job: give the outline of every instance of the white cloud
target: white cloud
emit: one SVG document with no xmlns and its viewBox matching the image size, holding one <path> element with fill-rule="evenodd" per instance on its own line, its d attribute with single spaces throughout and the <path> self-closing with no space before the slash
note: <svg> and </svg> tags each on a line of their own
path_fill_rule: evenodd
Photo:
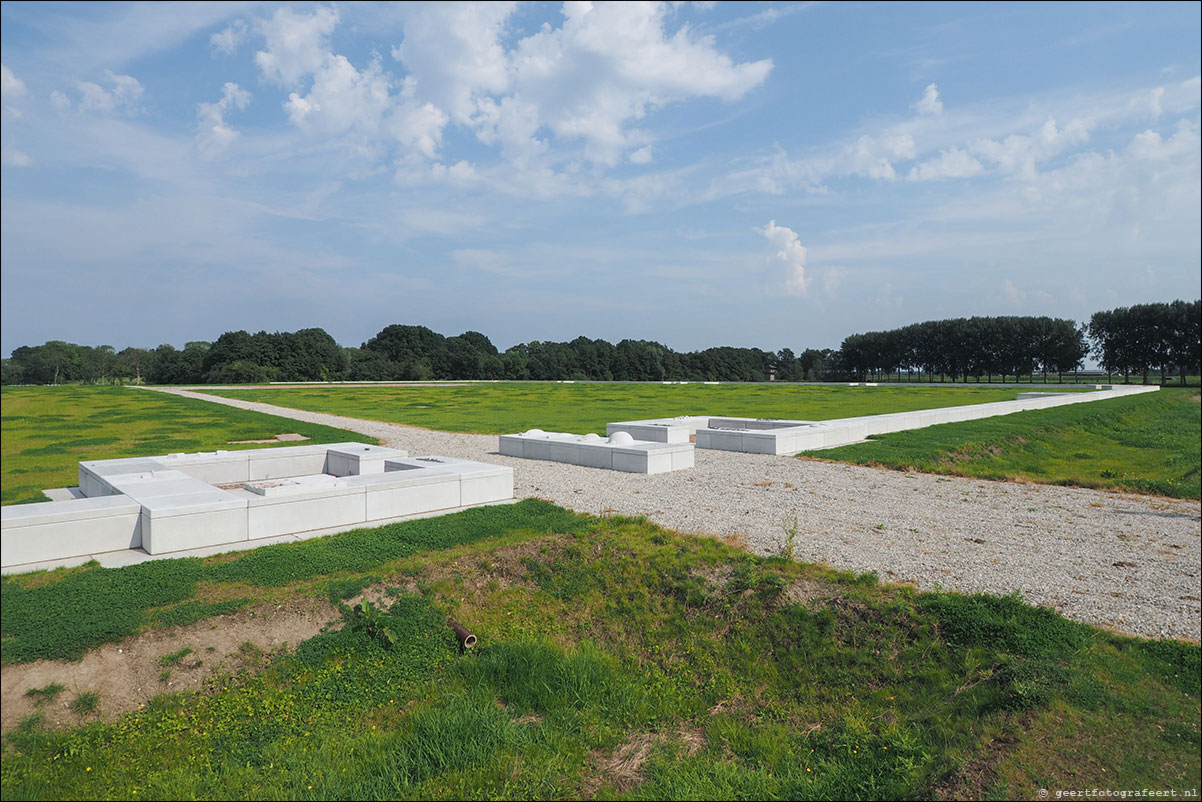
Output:
<svg viewBox="0 0 1202 802">
<path fill-rule="evenodd" d="M 1199 128 L 1196 122 L 1182 120 L 1178 125 L 1177 130 L 1168 140 L 1164 140 L 1159 132 L 1149 129 L 1135 135 L 1128 147 L 1128 152 L 1137 159 L 1156 160 L 1165 160 L 1192 153 L 1196 154 L 1202 146 L 1202 140 L 1199 136 Z"/>
<path fill-rule="evenodd" d="M 1064 128 L 1060 128 L 1054 118 L 1049 118 L 1032 134 L 1012 134 L 1000 140 L 979 140 L 970 146 L 974 154 L 994 163 L 1001 172 L 1029 179 L 1035 176 L 1037 163 L 1047 160 L 1089 140 L 1089 124 L 1083 119 L 1073 119 Z"/>
<path fill-rule="evenodd" d="M 649 164 L 653 159 L 653 151 L 652 146 L 648 145 L 633 151 L 629 154 L 628 159 L 631 163 L 638 164 Z"/>
<path fill-rule="evenodd" d="M 925 87 L 922 98 L 915 104 L 915 108 L 920 115 L 927 115 L 929 116 L 942 114 L 943 109 L 943 105 L 939 97 L 938 89 L 936 83 L 931 83 Z"/>
<path fill-rule="evenodd" d="M 50 97 L 51 104 L 57 111 L 68 111 L 71 107 L 71 101 L 67 95 L 58 90 L 52 90 Z"/>
<path fill-rule="evenodd" d="M 393 113 L 388 122 L 389 128 L 396 140 L 406 147 L 419 153 L 429 159 L 435 159 L 442 144 L 443 130 L 448 121 L 447 115 L 439 108 L 430 103 L 419 105 L 415 102 L 407 102 L 400 105 Z"/>
<path fill-rule="evenodd" d="M 952 178 L 967 178 L 982 174 L 985 170 L 982 164 L 967 151 L 954 147 L 947 150 L 941 151 L 938 156 L 927 160 L 913 167 L 907 176 L 909 180 L 924 181 Z"/>
<path fill-rule="evenodd" d="M 798 235 L 788 227 L 777 226 L 773 219 L 765 228 L 757 229 L 777 250 L 774 259 L 786 266 L 785 291 L 793 295 L 806 295 L 810 278 L 806 274 L 806 248 L 800 243 Z"/>
<path fill-rule="evenodd" d="M 0 64 L 0 96 L 5 100 L 9 100 L 24 96 L 27 92 L 25 84 L 19 78 L 18 79 L 7 65 Z"/>
<path fill-rule="evenodd" d="M 249 92 L 240 88 L 236 83 L 228 82 L 223 85 L 223 93 L 221 99 L 214 103 L 199 103 L 197 110 L 198 132 L 197 136 L 198 146 L 202 154 L 208 158 L 212 158 L 220 154 L 240 135 L 238 131 L 227 124 L 224 118 L 225 113 L 233 109 L 244 109 L 249 104 L 251 97 Z"/>
<path fill-rule="evenodd" d="M 76 86 L 79 96 L 78 107 L 80 111 L 102 114 L 113 114 L 117 113 L 132 114 L 137 112 L 144 89 L 136 79 L 128 75 L 118 74 L 108 71 L 105 76 L 111 88 L 107 89 L 96 83 L 83 81 L 77 82 Z M 52 96 L 52 101 L 61 108 L 67 108 L 69 104 L 60 105 L 58 99 Z"/>
<path fill-rule="evenodd" d="M 411 78 L 407 88 L 417 99 L 439 106 L 456 124 L 469 125 L 480 111 L 480 106 L 488 96 L 505 94 L 510 84 L 508 56 L 500 41 L 505 31 L 505 23 L 517 4 L 509 2 L 484 3 L 438 3 L 421 6 L 406 22 L 404 41 L 391 51 L 394 58 L 405 65 Z"/>
<path fill-rule="evenodd" d="M 210 36 L 210 44 L 213 51 L 222 53 L 228 56 L 234 54 L 242 43 L 248 38 L 249 30 L 244 20 L 238 18 L 221 31 Z"/>
<path fill-rule="evenodd" d="M 327 54 L 323 62 L 314 75 L 312 86 L 307 94 L 291 93 L 285 107 L 292 122 L 300 127 L 319 130 L 326 133 L 339 133 L 354 128 L 369 132 L 377 131 L 392 103 L 389 91 L 389 78 L 383 73 L 379 60 L 374 60 L 362 71 L 357 70 L 344 55 Z"/>
<path fill-rule="evenodd" d="M 891 180 L 897 178 L 893 163 L 897 160 L 907 160 L 915 158 L 916 148 L 914 137 L 908 133 L 886 132 L 878 138 L 866 135 L 860 137 L 847 151 L 842 161 L 841 172 L 873 178 Z"/>
<path fill-rule="evenodd" d="M 582 142 L 586 159 L 604 165 L 615 165 L 626 151 L 650 145 L 647 134 L 630 128 L 632 122 L 665 105 L 705 95 L 733 102 L 764 81 L 773 64 L 768 60 L 737 64 L 716 49 L 712 38 L 694 36 L 686 25 L 671 33 L 665 26 L 666 5 L 656 4 L 568 2 L 563 5 L 561 27 L 546 25 L 507 51 L 501 42 L 512 7 L 507 4 L 464 5 L 440 4 L 423 8 L 407 23 L 405 41 L 392 53 L 410 72 L 405 84 L 414 97 L 446 111 L 450 122 L 472 128 L 483 143 L 500 146 L 506 157 L 523 164 L 548 150 L 549 141 L 541 132 L 549 129 L 560 147 Z"/>
<path fill-rule="evenodd" d="M 5 166 L 16 167 L 29 167 L 33 165 L 33 159 L 27 154 L 14 148 L 5 147 L 0 154 L 0 160 Z"/>
<path fill-rule="evenodd" d="M 285 7 L 277 10 L 271 19 L 260 21 L 259 29 L 266 39 L 266 48 L 255 53 L 255 62 L 266 79 L 286 87 L 294 87 L 305 77 L 316 72 L 325 63 L 327 56 L 327 39 L 338 23 L 339 13 L 330 7 L 317 7 L 311 15 L 298 14 Z"/>
</svg>

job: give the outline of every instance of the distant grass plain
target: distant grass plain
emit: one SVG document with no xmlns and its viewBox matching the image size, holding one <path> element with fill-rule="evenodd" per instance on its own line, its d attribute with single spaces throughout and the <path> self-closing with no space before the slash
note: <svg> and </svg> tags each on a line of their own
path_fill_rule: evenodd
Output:
<svg viewBox="0 0 1202 802">
<path fill-rule="evenodd" d="M 939 387 L 747 384 L 666 384 L 505 382 L 456 385 L 310 387 L 294 388 L 259 387 L 243 389 L 197 390 L 225 397 L 257 401 L 290 407 L 455 432 L 502 434 L 534 428 L 582 433 L 604 432 L 607 422 L 702 414 L 809 420 L 818 420 L 1012 400 L 1018 391 L 1011 387 Z"/>
<path fill-rule="evenodd" d="M 211 391 L 214 395 L 270 403 L 281 406 L 450 431 L 494 434 L 537 429 L 603 433 L 609 421 L 702 414 L 818 420 L 1011 400 L 1025 388 L 978 386 L 960 387 L 808 385 L 706 385 L 493 383 L 460 385 L 257 388 Z M 1200 497 L 1199 466 L 1202 462 L 1202 436 L 1197 389 L 1166 388 L 1156 393 L 927 428 L 873 438 L 870 442 L 807 454 L 816 458 L 944 474 L 1140 492 L 1196 499 Z"/>
<path fill-rule="evenodd" d="M 0 393 L 0 430 L 3 468 L 0 472 L 0 489 L 3 504 L 45 500 L 42 489 L 77 485 L 77 462 L 86 460 L 166 454 L 170 452 L 273 447 L 269 444 L 234 444 L 230 441 L 272 438 L 281 433 L 298 433 L 315 443 L 365 440 L 361 434 L 164 394 L 126 388 L 70 385 L 51 387 L 6 387 Z"/>
</svg>

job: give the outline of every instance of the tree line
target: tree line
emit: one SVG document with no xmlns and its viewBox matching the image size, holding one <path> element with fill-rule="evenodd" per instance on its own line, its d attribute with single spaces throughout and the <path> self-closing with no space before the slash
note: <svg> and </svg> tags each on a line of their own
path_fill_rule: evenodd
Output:
<svg viewBox="0 0 1202 802">
<path fill-rule="evenodd" d="M 895 329 L 851 335 L 842 342 L 837 360 L 842 370 L 858 379 L 936 379 L 991 381 L 997 375 L 1002 381 L 1041 374 L 1045 383 L 1053 373 L 1062 382 L 1064 373 L 1077 370 L 1091 353 L 1109 376 L 1120 371 L 1127 380 L 1132 373 L 1141 375 L 1145 384 L 1152 371 L 1159 371 L 1162 384 L 1170 373 L 1177 373 L 1184 385 L 1186 375 L 1199 372 L 1200 301 L 1145 304 L 1094 313 L 1088 325 L 1079 326 L 1072 320 L 1035 316 L 985 317 L 960 318 L 922 322 Z"/>
<path fill-rule="evenodd" d="M 838 349 L 766 350 L 723 346 L 681 353 L 655 341 L 626 339 L 615 344 L 582 336 L 568 342 L 530 341 L 500 352 L 486 335 L 472 330 L 449 338 L 424 326 L 390 325 L 356 348 L 341 347 L 324 329 L 312 328 L 291 332 L 225 332 L 213 342 L 188 342 L 182 350 L 167 343 L 152 349 L 78 345 L 59 341 L 17 348 L 2 364 L 2 384 L 113 383 L 126 381 L 163 384 L 469 379 L 634 381 L 790 381 L 922 379 L 987 380 L 1071 373 L 1091 351 L 1107 371 L 1141 375 L 1146 383 L 1151 372 L 1195 375 L 1199 368 L 1199 301 L 1148 304 L 1095 313 L 1087 327 L 1049 317 L 973 317 L 917 323 L 893 330 L 850 335 Z"/>
</svg>

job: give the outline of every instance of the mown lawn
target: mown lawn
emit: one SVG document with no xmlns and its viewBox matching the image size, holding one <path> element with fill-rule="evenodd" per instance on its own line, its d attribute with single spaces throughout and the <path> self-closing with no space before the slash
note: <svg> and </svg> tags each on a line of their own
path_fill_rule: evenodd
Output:
<svg viewBox="0 0 1202 802">
<path fill-rule="evenodd" d="M 581 384 L 513 382 L 446 386 L 267 388 L 205 391 L 215 395 L 264 402 L 282 406 L 457 432 L 504 434 L 539 428 L 550 431 L 603 432 L 608 422 L 686 415 L 715 415 L 814 420 L 945 407 L 1015 399 L 1019 389 L 991 387 L 852 387 L 844 386 L 748 384 L 729 385 Z"/>
<path fill-rule="evenodd" d="M 1128 639 L 1082 625 L 1013 598 L 927 593 L 779 558 L 759 558 L 709 539 L 678 535 L 637 519 L 587 517 L 533 500 L 221 558 L 159 561 L 129 569 L 86 568 L 2 580 L 4 660 L 68 654 L 118 638 L 131 628 L 192 619 L 233 587 L 254 603 L 304 596 L 348 599 L 367 585 L 387 590 L 387 612 L 372 623 L 390 631 L 392 643 L 368 630 L 362 617 L 347 609 L 344 622 L 265 667 L 216 677 L 203 692 L 163 696 L 115 721 L 50 732 L 34 717 L 6 736 L 0 783 L 4 798 L 290 799 L 479 798 L 779 799 L 1036 798 L 1039 788 L 1196 788 L 1199 783 L 1199 647 L 1176 642 Z M 460 654 L 444 619 L 451 614 L 481 638 L 476 650 Z"/>
<path fill-rule="evenodd" d="M 807 453 L 812 457 L 863 464 L 990 479 L 1018 479 L 1036 482 L 1133 491 L 1195 499 L 1202 495 L 1199 474 L 1202 463 L 1202 425 L 1198 389 L 1165 389 L 1155 393 L 926 428 L 873 437 L 866 443 Z"/>
<path fill-rule="evenodd" d="M 61 386 L 4 388 L 0 393 L 0 429 L 3 461 L 0 470 L 0 498 L 6 504 L 45 500 L 42 489 L 76 485 L 79 460 L 155 455 L 184 451 L 272 447 L 259 444 L 230 444 L 236 440 L 269 439 L 281 433 L 298 433 L 317 443 L 370 440 L 355 433 L 163 394 L 122 387 Z"/>
</svg>

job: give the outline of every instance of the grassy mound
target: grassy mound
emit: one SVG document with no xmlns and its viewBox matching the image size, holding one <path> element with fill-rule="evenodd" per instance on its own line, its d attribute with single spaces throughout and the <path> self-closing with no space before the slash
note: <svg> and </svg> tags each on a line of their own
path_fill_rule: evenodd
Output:
<svg viewBox="0 0 1202 802">
<path fill-rule="evenodd" d="M 1199 777 L 1199 647 L 1118 637 L 1009 598 L 923 593 L 788 560 L 755 557 L 710 540 L 678 535 L 637 519 L 591 518 L 530 502 L 354 533 L 299 546 L 272 546 L 238 558 L 196 563 L 201 592 L 171 604 L 206 603 L 204 593 L 226 583 L 251 593 L 346 598 L 369 585 L 383 594 L 382 612 L 366 617 L 347 608 L 344 622 L 258 670 L 217 676 L 203 692 L 160 696 L 149 706 L 115 720 L 62 731 L 44 731 L 34 719 L 8 735 L 0 780 L 4 798 L 260 798 L 301 799 L 622 797 L 631 799 L 1034 797 L 1038 789 L 1086 787 L 1196 788 Z M 88 575 L 109 576 L 132 597 L 159 571 L 173 575 L 175 561 L 162 561 L 135 577 L 98 568 L 4 581 L 4 656 L 37 640 L 23 617 L 41 604 L 66 604 L 93 591 Z M 480 637 L 479 648 L 462 654 L 444 620 L 450 614 Z M 57 621 L 56 637 L 78 649 L 79 609 Z M 16 587 L 23 613 L 9 617 L 10 594 Z"/>
</svg>

